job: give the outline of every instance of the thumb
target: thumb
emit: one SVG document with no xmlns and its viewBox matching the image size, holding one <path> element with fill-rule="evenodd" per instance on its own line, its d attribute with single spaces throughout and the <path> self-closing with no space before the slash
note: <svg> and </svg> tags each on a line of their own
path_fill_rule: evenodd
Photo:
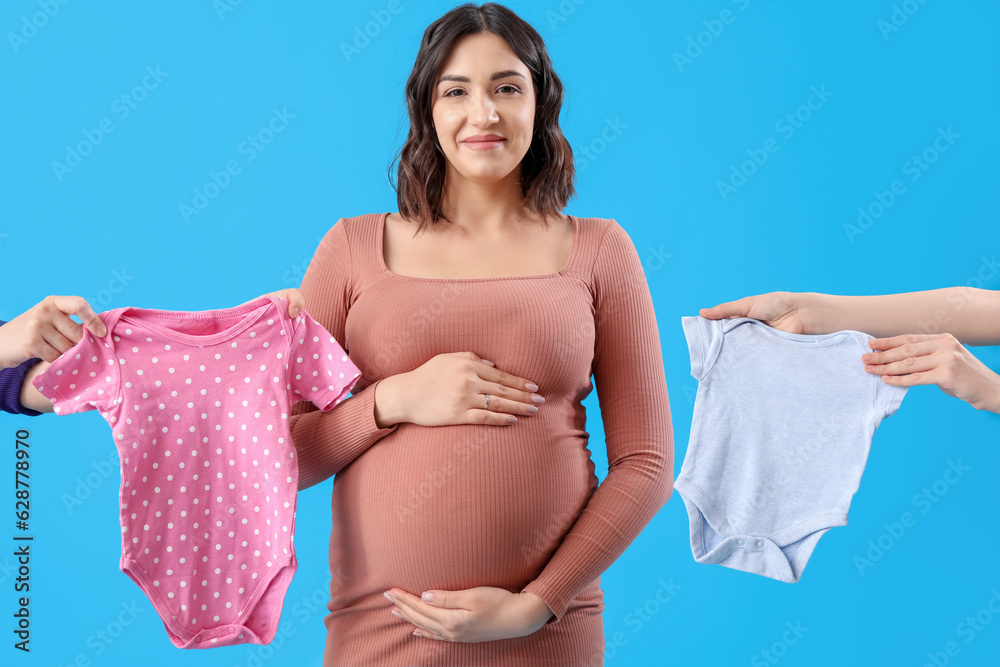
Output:
<svg viewBox="0 0 1000 667">
<path fill-rule="evenodd" d="M 295 288 L 288 288 L 265 294 L 264 296 L 270 296 L 279 299 L 286 299 L 289 303 L 289 307 L 288 311 L 289 317 L 295 318 L 305 308 L 304 297 L 299 289 Z"/>
<path fill-rule="evenodd" d="M 104 323 L 85 299 L 77 296 L 52 296 L 52 300 L 57 309 L 69 320 L 70 324 L 75 325 L 76 323 L 69 319 L 69 315 L 75 315 L 81 319 L 83 326 L 91 331 L 97 337 L 104 337 L 107 333 L 107 329 Z"/>
<path fill-rule="evenodd" d="M 289 313 L 291 317 L 295 317 L 305 309 L 304 297 L 299 289 L 295 288 L 292 288 L 285 290 L 287 299 L 288 297 L 290 304 Z"/>
<path fill-rule="evenodd" d="M 448 609 L 469 609 L 468 591 L 452 591 L 430 590 L 422 593 L 421 597 L 422 601 L 436 607 Z"/>
</svg>

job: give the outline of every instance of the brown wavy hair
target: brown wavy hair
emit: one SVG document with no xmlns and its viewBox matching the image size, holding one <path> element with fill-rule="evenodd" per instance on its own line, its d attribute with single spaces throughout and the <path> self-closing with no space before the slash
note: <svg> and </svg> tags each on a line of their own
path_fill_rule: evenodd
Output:
<svg viewBox="0 0 1000 667">
<path fill-rule="evenodd" d="M 552 65 L 540 35 L 526 22 L 505 6 L 490 2 L 479 6 L 469 2 L 451 10 L 426 29 L 405 89 L 410 126 L 406 141 L 389 166 L 389 179 L 391 184 L 392 165 L 399 159 L 396 189 L 398 206 L 401 217 L 419 222 L 417 232 L 445 217 L 441 210 L 447 161 L 432 124 L 432 106 L 437 76 L 457 41 L 464 36 L 488 31 L 502 38 L 530 71 L 536 96 L 536 103 L 532 141 L 521 163 L 521 185 L 528 209 L 546 220 L 551 215 L 557 215 L 575 193 L 573 183 L 575 172 L 572 149 L 560 129 L 558 120 L 563 98 L 563 86 Z"/>
</svg>

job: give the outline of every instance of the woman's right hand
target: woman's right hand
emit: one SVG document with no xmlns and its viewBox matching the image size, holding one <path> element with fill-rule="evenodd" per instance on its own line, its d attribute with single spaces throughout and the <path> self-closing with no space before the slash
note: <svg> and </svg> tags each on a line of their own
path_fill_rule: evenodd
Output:
<svg viewBox="0 0 1000 667">
<path fill-rule="evenodd" d="M 38 357 L 47 362 L 52 362 L 76 344 L 81 339 L 84 326 L 97 336 L 102 338 L 107 332 L 106 327 L 84 298 L 77 296 L 48 296 L 27 311 L 0 327 L 0 368 L 15 367 L 31 358 Z M 72 320 L 69 315 L 77 315 L 83 322 L 83 326 Z"/>
<path fill-rule="evenodd" d="M 767 294 L 745 297 L 734 301 L 722 303 L 710 308 L 700 310 L 700 315 L 708 319 L 716 319 L 742 317 L 748 317 L 762 321 L 770 327 L 791 333 L 802 334 L 809 332 L 804 320 L 802 299 L 803 295 L 789 292 L 772 292 Z"/>
<path fill-rule="evenodd" d="M 381 428 L 400 422 L 409 422 L 425 426 L 460 424 L 510 425 L 517 422 L 517 416 L 530 416 L 538 412 L 538 405 L 544 402 L 544 398 L 535 393 L 539 388 L 526 379 L 511 375 L 498 369 L 472 352 L 440 353 L 414 370 L 383 379 L 377 388 L 375 413 L 377 425 Z M 484 408 L 487 394 L 490 396 L 488 408 Z"/>
</svg>

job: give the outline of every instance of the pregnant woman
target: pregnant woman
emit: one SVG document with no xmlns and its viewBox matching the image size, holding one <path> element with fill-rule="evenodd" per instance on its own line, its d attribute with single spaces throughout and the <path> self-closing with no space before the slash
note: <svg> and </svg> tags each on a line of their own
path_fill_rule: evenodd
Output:
<svg viewBox="0 0 1000 667">
<path fill-rule="evenodd" d="M 334 475 L 330 556 L 332 579 L 324 665 L 603 665 L 602 574 L 624 551 L 672 493 L 673 445 L 668 397 L 653 305 L 636 249 L 615 220 L 567 216 L 559 213 L 573 192 L 573 155 L 557 124 L 563 92 L 538 33 L 507 9 L 492 4 L 459 6 L 427 28 L 406 88 L 410 127 L 398 171 L 398 211 L 339 219 L 320 243 L 300 287 L 307 311 L 338 339 L 363 374 L 352 397 L 327 414 L 300 402 L 292 414 L 292 437 L 299 452 L 300 488 Z M 609 470 L 600 486 L 593 470 L 582 401 L 591 391 L 594 376 L 605 429 Z"/>
</svg>

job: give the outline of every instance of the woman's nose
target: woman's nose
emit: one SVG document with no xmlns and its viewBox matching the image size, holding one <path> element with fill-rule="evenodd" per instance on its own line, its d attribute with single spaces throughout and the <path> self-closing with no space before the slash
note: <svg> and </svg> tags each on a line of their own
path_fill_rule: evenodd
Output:
<svg viewBox="0 0 1000 667">
<path fill-rule="evenodd" d="M 488 125 L 498 120 L 494 103 L 488 96 L 481 96 L 473 102 L 473 107 L 470 113 L 470 121 L 478 125 Z"/>
</svg>

